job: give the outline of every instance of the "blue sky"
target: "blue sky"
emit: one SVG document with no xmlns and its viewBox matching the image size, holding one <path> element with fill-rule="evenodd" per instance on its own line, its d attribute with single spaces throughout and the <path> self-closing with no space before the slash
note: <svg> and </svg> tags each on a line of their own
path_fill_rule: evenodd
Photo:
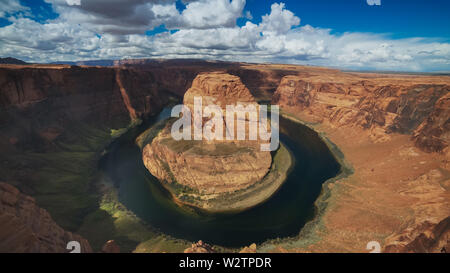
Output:
<svg viewBox="0 0 450 273">
<path fill-rule="evenodd" d="M 424 37 L 450 39 L 450 1 L 446 0 L 382 0 L 380 6 L 375 5 L 371 6 L 364 0 L 284 0 L 286 7 L 300 17 L 303 24 L 307 24 L 319 27 L 332 29 L 334 33 L 355 32 L 366 32 L 391 34 L 393 38 Z M 22 4 L 32 9 L 32 18 L 40 22 L 58 17 L 57 13 L 53 10 L 52 5 L 41 0 L 19 0 Z M 245 11 L 250 11 L 253 17 L 252 22 L 260 24 L 262 16 L 270 12 L 270 4 L 274 1 L 254 0 L 246 0 Z M 167 30 L 163 26 L 159 26 L 154 29 L 148 29 L 149 34 L 159 33 Z M 237 20 L 238 25 L 242 26 L 248 19 L 243 17 Z M 180 0 L 176 4 L 180 11 L 186 7 Z M 5 18 L 1 18 L 0 26 L 10 24 Z"/>
<path fill-rule="evenodd" d="M 363 0 L 285 0 L 286 8 L 290 10 L 300 17 L 303 24 L 308 24 L 316 27 L 331 28 L 335 32 L 341 33 L 346 32 L 357 32 L 390 33 L 394 38 L 417 37 L 436 37 L 450 39 L 450 0 L 381 0 L 381 6 L 370 6 Z M 247 0 L 246 9 L 250 11 L 255 19 L 254 22 L 259 22 L 262 15 L 268 12 L 267 6 L 261 4 L 261 0 Z"/>
<path fill-rule="evenodd" d="M 44 62 L 67 60 L 138 58 L 197 58 L 257 62 L 269 62 L 322 65 L 344 68 L 357 69 L 423 71 L 450 71 L 450 0 L 380 0 L 382 5 L 368 5 L 366 0 L 289 0 L 279 1 L 243 0 L 197 0 L 185 2 L 171 0 L 1 0 L 0 15 L 0 55 L 17 57 L 27 61 Z"/>
</svg>

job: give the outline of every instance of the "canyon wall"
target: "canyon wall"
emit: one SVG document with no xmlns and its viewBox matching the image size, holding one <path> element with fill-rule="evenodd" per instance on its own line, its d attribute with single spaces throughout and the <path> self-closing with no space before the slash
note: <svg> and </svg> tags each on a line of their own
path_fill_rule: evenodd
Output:
<svg viewBox="0 0 450 273">
<path fill-rule="evenodd" d="M 117 128 L 124 127 L 134 119 L 158 113 L 167 99 L 164 93 L 159 92 L 158 86 L 151 79 L 154 75 L 149 73 L 123 69 L 57 66 L 33 68 L 29 67 L 7 68 L 0 68 L 0 129 L 0 145 L 5 146 L 11 145 L 26 148 L 36 148 L 46 143 L 51 142 L 64 133 L 65 129 L 73 122 L 81 122 L 106 128 Z"/>
<path fill-rule="evenodd" d="M 76 241 L 80 243 L 81 253 L 89 253 L 93 251 L 87 240 L 78 235 L 64 230 L 54 222 L 49 213 L 44 209 L 37 207 L 35 200 L 31 197 L 20 193 L 18 189 L 6 183 L 0 182 L 0 252 L 19 253 L 65 253 L 70 252 L 66 248 L 68 242 L 72 241 Z"/>
<path fill-rule="evenodd" d="M 24 150 L 47 148 L 49 144 L 59 137 L 64 137 L 64 132 L 75 122 L 80 122 L 102 128 L 121 128 L 125 127 L 134 120 L 158 113 L 170 96 L 181 97 L 191 85 L 194 78 L 200 71 L 207 71 L 215 67 L 186 64 L 182 66 L 169 62 L 169 64 L 159 63 L 159 66 L 149 65 L 136 67 L 132 66 L 108 67 L 84 67 L 64 65 L 5 65 L 0 68 L 0 140 L 0 146 L 6 150 L 17 148 Z"/>
<path fill-rule="evenodd" d="M 391 133 L 410 134 L 417 147 L 428 152 L 441 152 L 447 147 L 450 140 L 450 122 L 449 118 L 450 86 L 447 81 L 440 83 L 427 78 L 416 77 L 388 78 L 381 76 L 372 78 L 345 73 L 330 73 L 324 77 L 314 76 L 305 77 L 295 76 L 287 76 L 283 78 L 273 97 L 272 103 L 279 104 L 286 112 L 301 113 L 312 122 L 321 122 L 326 121 L 337 127 L 346 126 L 357 126 L 369 131 L 374 142 L 383 142 L 388 140 Z"/>
</svg>

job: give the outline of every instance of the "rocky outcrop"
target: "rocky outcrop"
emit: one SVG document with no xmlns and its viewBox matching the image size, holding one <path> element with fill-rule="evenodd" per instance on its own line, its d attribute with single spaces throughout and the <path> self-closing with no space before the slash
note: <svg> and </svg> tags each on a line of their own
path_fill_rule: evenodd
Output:
<svg viewBox="0 0 450 273">
<path fill-rule="evenodd" d="M 373 142 L 383 142 L 390 138 L 389 133 L 412 134 L 417 147 L 428 152 L 440 152 L 448 146 L 450 132 L 448 104 L 450 88 L 450 84 L 438 84 L 418 79 L 409 80 L 405 77 L 398 79 L 370 78 L 342 73 L 336 73 L 327 77 L 313 76 L 306 77 L 292 76 L 284 77 L 273 97 L 272 102 L 279 105 L 288 112 L 302 114 L 309 117 L 311 122 L 328 122 L 337 127 L 346 126 L 358 126 L 370 131 Z"/>
<path fill-rule="evenodd" d="M 216 252 L 212 246 L 206 243 L 205 243 L 201 240 L 196 243 L 192 244 L 191 247 L 184 250 L 184 253 L 214 253 Z"/>
<path fill-rule="evenodd" d="M 173 140 L 170 134 L 170 130 L 166 129 L 159 134 L 153 141 L 151 145 L 147 145 L 143 151 L 143 160 L 145 165 L 150 172 L 159 179 L 171 183 L 176 183 L 180 185 L 188 187 L 203 194 L 215 194 L 231 192 L 246 188 L 262 179 L 267 173 L 271 164 L 271 157 L 269 152 L 265 152 L 259 151 L 259 147 L 250 147 L 232 143 L 226 144 L 221 143 L 217 144 L 202 143 L 195 141 L 178 141 Z"/>
<path fill-rule="evenodd" d="M 448 145 L 450 141 L 450 94 L 447 89 L 447 94 L 438 99 L 434 106 L 433 110 L 423 122 L 418 126 L 414 132 L 413 136 L 416 146 L 427 152 L 435 152 L 444 150 Z"/>
<path fill-rule="evenodd" d="M 6 183 L 0 182 L 0 252 L 17 253 L 66 253 L 70 251 L 66 249 L 68 243 L 72 241 L 76 241 L 80 243 L 81 249 L 81 253 L 90 253 L 92 250 L 87 240 L 78 235 L 64 230 L 54 222 L 47 211 L 37 206 L 33 198 L 20 193 L 18 189 Z"/>
<path fill-rule="evenodd" d="M 261 180 L 267 173 L 271 165 L 271 154 L 260 150 L 260 141 L 205 141 L 183 140 L 177 141 L 172 138 L 170 123 L 150 144 L 145 146 L 143 150 L 143 160 L 146 167 L 151 173 L 162 181 L 187 187 L 201 194 L 220 194 L 244 189 Z M 203 97 L 203 107 L 213 104 L 218 105 L 224 110 L 226 105 L 233 105 L 239 102 L 245 104 L 257 104 L 248 89 L 241 82 L 238 77 L 222 73 L 204 73 L 196 77 L 191 88 L 185 93 L 184 104 L 190 108 L 192 113 L 194 109 L 193 105 L 194 97 Z M 206 124 L 207 118 L 202 124 Z"/>
<path fill-rule="evenodd" d="M 392 235 L 385 240 L 384 252 L 391 253 L 450 253 L 450 216 L 437 223 L 432 223 L 428 221 L 423 222 L 414 227 L 410 227 L 397 234 Z"/>
<path fill-rule="evenodd" d="M 221 107 L 222 111 L 225 111 L 227 105 L 235 105 L 236 103 L 249 104 L 256 104 L 256 101 L 246 86 L 241 81 L 239 77 L 220 72 L 213 72 L 211 73 L 203 73 L 198 75 L 194 80 L 190 89 L 185 93 L 183 103 L 190 108 L 192 113 L 194 112 L 194 97 L 201 97 L 203 101 L 203 106 L 212 105 L 217 105 Z"/>
<path fill-rule="evenodd" d="M 257 247 L 255 243 L 251 244 L 251 245 L 247 247 L 247 246 L 242 249 L 239 253 L 257 253 Z"/>
</svg>

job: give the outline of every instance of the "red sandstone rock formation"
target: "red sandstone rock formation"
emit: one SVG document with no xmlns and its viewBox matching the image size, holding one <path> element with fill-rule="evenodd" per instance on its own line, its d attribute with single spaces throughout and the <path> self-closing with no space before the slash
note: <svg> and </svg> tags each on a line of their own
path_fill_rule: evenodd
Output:
<svg viewBox="0 0 450 273">
<path fill-rule="evenodd" d="M 184 250 L 184 253 L 214 253 L 216 252 L 212 246 L 206 243 L 205 243 L 201 240 L 196 243 L 192 244 L 192 246 L 191 247 Z"/>
<path fill-rule="evenodd" d="M 66 253 L 70 251 L 65 248 L 70 241 L 76 241 L 80 243 L 81 247 L 81 253 L 90 253 L 92 250 L 87 240 L 78 235 L 64 230 L 54 222 L 47 211 L 37 206 L 34 199 L 21 193 L 14 187 L 6 183 L 0 182 L 0 252 L 17 253 L 42 253 L 46 252 L 53 253 Z"/>
<path fill-rule="evenodd" d="M 184 104 L 190 108 L 193 113 L 193 109 L 194 97 L 202 97 L 204 105 L 214 104 L 220 106 L 224 111 L 227 105 L 233 105 L 237 103 L 247 103 L 252 104 L 256 103 L 254 98 L 246 86 L 241 81 L 239 77 L 224 73 L 218 72 L 211 73 L 203 73 L 198 75 L 194 80 L 190 89 L 184 94 Z"/>
<path fill-rule="evenodd" d="M 423 150 L 429 152 L 435 152 L 444 150 L 449 145 L 450 139 L 450 94 L 447 88 L 447 93 L 443 96 L 435 103 L 433 111 L 428 116 L 414 132 L 413 137 L 416 145 Z"/>
<path fill-rule="evenodd" d="M 328 122 L 337 127 L 346 126 L 358 126 L 370 131 L 373 142 L 383 142 L 389 139 L 389 133 L 413 134 L 416 145 L 423 150 L 429 152 L 441 151 L 447 147 L 450 140 L 449 100 L 450 84 L 421 83 L 420 79 L 408 81 L 402 78 L 389 80 L 385 78 L 364 78 L 343 73 L 336 73 L 325 77 L 320 75 L 311 77 L 289 76 L 284 77 L 273 97 L 272 102 L 281 106 L 285 111 L 302 114 L 309 117 L 314 122 Z"/>
<path fill-rule="evenodd" d="M 159 179 L 171 183 L 176 183 L 196 190 L 205 194 L 219 194 L 235 191 L 246 188 L 262 179 L 267 173 L 271 165 L 271 154 L 260 150 L 260 141 L 205 141 L 183 140 L 177 141 L 172 138 L 169 125 L 152 142 L 143 148 L 143 161 L 148 170 Z M 185 93 L 184 104 L 190 108 L 192 113 L 194 112 L 193 102 L 195 97 L 202 97 L 204 107 L 212 104 L 220 106 L 224 110 L 226 105 L 233 105 L 238 102 L 257 105 L 253 97 L 249 91 L 236 76 L 222 73 L 204 73 L 196 77 L 191 88 Z"/>
</svg>

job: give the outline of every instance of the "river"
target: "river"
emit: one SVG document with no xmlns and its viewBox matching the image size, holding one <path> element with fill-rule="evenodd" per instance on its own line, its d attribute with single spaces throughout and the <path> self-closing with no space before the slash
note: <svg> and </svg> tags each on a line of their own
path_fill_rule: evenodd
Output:
<svg viewBox="0 0 450 273">
<path fill-rule="evenodd" d="M 112 143 L 108 149 L 108 153 L 101 160 L 100 167 L 103 172 L 110 177 L 119 191 L 119 201 L 145 222 L 161 231 L 174 237 L 191 241 L 203 240 L 208 243 L 228 247 L 240 247 L 255 243 L 261 243 L 269 239 L 289 237 L 298 235 L 305 223 L 313 218 L 315 213 L 314 203 L 321 191 L 322 184 L 328 179 L 337 175 L 341 168 L 326 145 L 315 131 L 305 126 L 280 116 L 280 139 L 291 151 L 295 159 L 295 163 L 284 184 L 269 200 L 249 210 L 234 214 L 205 214 L 179 207 L 172 200 L 169 193 L 161 186 L 158 180 L 149 173 L 143 164 L 140 148 L 135 144 L 135 138 L 153 124 L 170 116 L 170 108 L 165 108 L 159 115 L 130 130 Z"/>
</svg>

